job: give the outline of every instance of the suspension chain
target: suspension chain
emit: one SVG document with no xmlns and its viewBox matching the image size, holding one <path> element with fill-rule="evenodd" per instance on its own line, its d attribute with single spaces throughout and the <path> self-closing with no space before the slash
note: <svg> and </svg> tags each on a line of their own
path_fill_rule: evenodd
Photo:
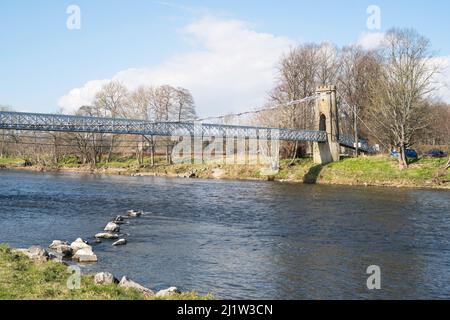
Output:
<svg viewBox="0 0 450 320">
<path fill-rule="evenodd" d="M 202 122 L 204 121 L 218 119 L 216 120 L 224 119 L 228 117 L 238 117 L 250 114 L 256 114 L 268 111 L 270 111 L 291 106 L 298 104 L 305 103 L 316 99 L 319 96 L 316 94 L 311 96 L 281 104 L 270 107 L 258 109 L 257 110 L 249 111 L 238 113 L 232 113 L 224 115 L 218 116 L 213 116 L 199 119 L 191 120 L 188 121 L 197 121 Z"/>
</svg>

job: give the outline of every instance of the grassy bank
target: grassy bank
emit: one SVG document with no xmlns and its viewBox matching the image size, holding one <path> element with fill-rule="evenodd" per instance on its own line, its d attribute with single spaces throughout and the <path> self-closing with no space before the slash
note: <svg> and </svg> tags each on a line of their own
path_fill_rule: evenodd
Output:
<svg viewBox="0 0 450 320">
<path fill-rule="evenodd" d="M 314 165 L 312 158 L 298 159 L 293 162 L 286 160 L 280 161 L 280 171 L 271 178 L 272 180 L 304 183 L 382 186 L 433 188 L 450 189 L 450 171 L 441 171 L 447 159 L 419 159 L 412 162 L 408 169 L 400 170 L 396 160 L 385 156 L 374 156 L 372 157 L 349 158 L 338 162 L 320 166 Z M 183 177 L 188 176 L 194 171 L 197 178 L 235 179 L 250 179 L 267 180 L 267 176 L 261 174 L 261 167 L 254 165 L 224 165 L 204 164 L 200 165 L 184 164 L 167 165 L 162 158 L 158 158 L 155 166 L 150 166 L 150 159 L 145 159 L 144 165 L 139 165 L 135 159 L 127 157 L 116 158 L 112 161 L 99 163 L 95 168 L 78 164 L 75 158 L 66 158 L 62 160 L 55 166 L 42 168 L 38 166 L 33 166 L 29 169 L 38 170 L 57 170 L 79 172 L 89 172 L 111 174 L 129 174 L 175 176 Z M 23 168 L 25 160 L 18 158 L 0 158 L 0 165 L 4 168 Z"/>
<path fill-rule="evenodd" d="M 43 263 L 37 263 L 31 260 L 23 254 L 15 252 L 5 245 L 0 245 L 0 299 L 17 300 L 19 299 L 24 300 L 145 300 L 146 298 L 138 291 L 131 289 L 126 290 L 114 284 L 110 285 L 95 285 L 93 275 L 82 275 L 80 289 L 72 290 L 68 289 L 67 285 L 67 281 L 70 275 L 67 270 L 67 266 L 61 263 L 51 261 Z M 194 292 L 173 295 L 168 299 L 179 300 L 190 300 L 211 299 L 211 296 L 201 297 Z"/>
</svg>

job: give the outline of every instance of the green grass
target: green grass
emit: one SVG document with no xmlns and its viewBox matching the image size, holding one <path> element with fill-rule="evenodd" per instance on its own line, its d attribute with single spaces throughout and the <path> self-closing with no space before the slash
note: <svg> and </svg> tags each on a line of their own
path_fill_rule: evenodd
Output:
<svg viewBox="0 0 450 320">
<path fill-rule="evenodd" d="M 22 166 L 24 163 L 24 159 L 19 157 L 0 157 L 0 166 Z"/>
<path fill-rule="evenodd" d="M 421 187 L 437 185 L 436 174 L 445 164 L 448 159 L 419 159 L 411 163 L 408 168 L 403 170 L 399 169 L 397 160 L 384 156 L 375 156 L 373 157 L 366 157 L 345 159 L 339 162 L 329 164 L 323 167 L 320 172 L 318 182 L 322 181 L 330 183 L 359 184 L 396 186 L 417 186 Z M 450 172 L 449 172 L 438 178 L 442 182 L 450 180 Z"/>
<path fill-rule="evenodd" d="M 0 245 L 0 300 L 145 300 L 146 298 L 136 290 L 125 290 L 116 285 L 96 285 L 93 280 L 93 275 L 82 275 L 80 289 L 72 290 L 67 288 L 67 281 L 70 275 L 67 270 L 67 266 L 57 262 L 36 263 L 32 261 L 23 254 L 15 252 L 5 245 Z M 176 300 L 197 300 L 214 299 L 211 295 L 202 297 L 193 291 L 172 296 L 167 299 Z"/>
<path fill-rule="evenodd" d="M 61 167 L 77 167 L 80 165 L 78 161 L 79 161 L 77 157 L 73 156 L 69 156 L 62 158 L 58 163 L 58 165 Z"/>
<path fill-rule="evenodd" d="M 450 171 L 441 172 L 448 159 L 436 159 L 424 158 L 412 161 L 407 169 L 400 170 L 396 159 L 392 159 L 386 156 L 370 156 L 372 157 L 347 158 L 340 161 L 324 165 L 314 165 L 312 159 L 308 158 L 295 160 L 291 165 L 291 160 L 284 160 L 280 161 L 280 170 L 275 179 L 313 183 L 363 185 L 395 186 L 418 187 L 448 187 L 448 181 L 450 181 Z M 444 173 L 441 176 L 437 177 L 438 172 Z"/>
<path fill-rule="evenodd" d="M 274 176 L 275 180 L 284 180 L 298 182 L 333 184 L 366 185 L 393 186 L 418 187 L 434 187 L 445 188 L 449 187 L 450 171 L 442 172 L 442 168 L 448 159 L 438 159 L 422 158 L 411 162 L 408 169 L 400 170 L 396 159 L 385 156 L 369 156 L 371 157 L 349 158 L 340 161 L 322 166 L 315 166 L 311 158 L 297 159 L 293 162 L 289 160 L 280 160 L 280 171 Z M 220 178 L 229 179 L 268 179 L 260 173 L 260 167 L 256 165 L 192 164 L 187 163 L 168 165 L 163 155 L 155 158 L 156 166 L 151 166 L 149 157 L 144 158 L 144 165 L 140 165 L 135 157 L 120 157 L 116 156 L 109 162 L 103 161 L 97 164 L 97 169 L 104 173 L 134 173 L 138 172 L 163 175 L 182 176 L 195 169 L 199 178 L 212 178 L 216 169 L 220 169 L 223 173 Z M 66 157 L 60 161 L 57 168 L 86 168 L 90 166 L 81 166 L 75 157 Z M 23 166 L 24 160 L 20 158 L 0 158 L 0 166 L 13 168 Z"/>
</svg>

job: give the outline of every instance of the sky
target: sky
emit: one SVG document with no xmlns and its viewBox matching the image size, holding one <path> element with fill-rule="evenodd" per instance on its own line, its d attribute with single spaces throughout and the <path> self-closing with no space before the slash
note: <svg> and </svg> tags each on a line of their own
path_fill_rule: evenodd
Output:
<svg viewBox="0 0 450 320">
<path fill-rule="evenodd" d="M 384 31 L 394 27 L 412 27 L 431 40 L 434 52 L 442 64 L 450 67 L 450 41 L 448 41 L 450 0 L 421 1 L 387 0 L 295 1 L 255 0 L 190 1 L 154 0 L 45 0 L 39 1 L 13 0 L 0 0 L 0 105 L 8 105 L 19 111 L 73 113 L 79 106 L 91 103 L 97 91 L 109 80 L 118 80 L 131 89 L 144 85 L 160 85 L 167 84 L 184 87 L 192 91 L 199 116 L 209 116 L 246 110 L 262 105 L 267 99 L 269 90 L 274 86 L 280 57 L 292 47 L 305 42 L 331 42 L 341 46 L 358 43 L 366 47 L 377 47 Z M 367 22 L 373 17 L 373 5 L 380 9 L 380 28 Z M 450 89 L 443 85 L 439 93 L 444 101 L 450 102 Z M 444 84 L 450 77 L 450 72 L 446 69 L 440 78 Z"/>
</svg>

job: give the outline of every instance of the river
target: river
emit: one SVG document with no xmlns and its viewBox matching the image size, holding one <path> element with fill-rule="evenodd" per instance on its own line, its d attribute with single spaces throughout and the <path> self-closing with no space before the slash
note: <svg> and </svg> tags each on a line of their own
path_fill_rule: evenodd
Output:
<svg viewBox="0 0 450 320">
<path fill-rule="evenodd" d="M 73 241 L 77 236 L 92 241 L 93 235 L 101 231 L 108 221 L 130 209 L 141 209 L 147 212 L 142 218 L 132 220 L 121 228 L 128 235 L 129 245 L 114 248 L 107 240 L 93 248 L 99 259 L 98 264 L 83 266 L 84 272 L 109 271 L 119 277 L 123 275 L 152 288 L 159 289 L 174 285 L 184 291 L 195 290 L 203 294 L 212 293 L 218 298 L 233 299 L 371 299 L 450 298 L 450 191 L 289 184 L 269 182 L 198 180 L 152 177 L 103 176 L 83 174 L 59 174 L 0 170 L 0 243 L 7 243 L 13 247 L 47 246 L 55 239 Z M 381 268 L 381 290 L 368 290 L 366 286 L 366 268 L 375 264 Z"/>
</svg>

